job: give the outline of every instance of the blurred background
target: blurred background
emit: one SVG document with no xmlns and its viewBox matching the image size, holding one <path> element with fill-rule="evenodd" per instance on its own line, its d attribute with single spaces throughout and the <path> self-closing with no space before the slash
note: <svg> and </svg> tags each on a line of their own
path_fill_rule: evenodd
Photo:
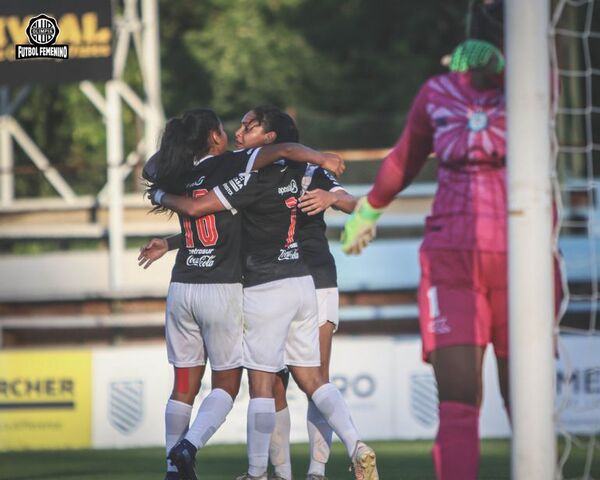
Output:
<svg viewBox="0 0 600 480">
<path fill-rule="evenodd" d="M 411 100 L 424 79 L 446 70 L 441 61 L 464 37 L 469 1 L 319 0 L 133 0 L 47 1 L 25 0 L 0 6 L 0 138 L 0 449 L 160 446 L 164 435 L 162 411 L 171 389 L 171 370 L 166 361 L 163 332 L 165 297 L 174 258 L 171 254 L 144 271 L 136 265 L 137 250 L 150 238 L 178 232 L 177 219 L 151 213 L 142 193 L 141 168 L 158 143 L 164 120 L 196 106 L 212 107 L 222 118 L 231 137 L 244 113 L 257 104 L 272 103 L 288 111 L 297 120 L 303 144 L 339 152 L 349 163 L 341 182 L 357 197 L 367 192 L 381 161 L 400 134 Z M 435 189 L 435 159 L 430 160 L 414 184 L 396 199 L 381 219 L 377 240 L 357 259 L 342 255 L 337 241 L 345 216 L 328 212 L 328 235 L 338 267 L 342 323 L 334 341 L 332 372 L 367 439 L 432 439 L 437 421 L 435 383 L 429 367 L 421 363 L 416 292 L 419 277 L 418 248 Z M 600 175 L 600 8 L 592 1 L 553 1 L 553 32 L 562 84 L 555 118 L 558 144 L 556 163 L 558 197 L 562 198 L 560 247 L 565 257 L 571 297 L 562 323 L 564 354 L 557 370 L 557 409 L 565 432 L 587 438 L 581 450 L 592 453 L 587 472 L 600 468 L 587 442 L 600 432 L 600 362 L 597 322 L 600 226 L 598 179 Z M 14 61 L 15 45 L 28 43 L 25 28 L 30 18 L 43 12 L 56 17 L 61 33 L 56 42 L 70 45 L 69 61 Z M 494 363 L 486 363 L 486 399 L 481 422 L 483 437 L 509 437 L 509 429 L 495 382 Z M 240 395 L 236 412 L 213 442 L 244 442 L 244 395 Z M 293 441 L 305 441 L 303 398 L 292 390 Z M 355 358 L 358 341 L 365 356 Z M 118 419 L 124 410 L 130 420 Z"/>
</svg>

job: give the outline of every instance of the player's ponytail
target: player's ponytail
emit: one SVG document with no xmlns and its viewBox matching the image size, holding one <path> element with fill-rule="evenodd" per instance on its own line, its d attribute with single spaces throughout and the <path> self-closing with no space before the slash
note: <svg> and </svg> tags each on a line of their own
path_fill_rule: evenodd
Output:
<svg viewBox="0 0 600 480">
<path fill-rule="evenodd" d="M 151 183 L 151 188 L 159 188 L 170 193 L 183 193 L 185 189 L 185 179 L 194 166 L 194 161 L 199 159 L 206 155 L 210 147 L 209 140 L 210 133 L 220 129 L 221 121 L 214 111 L 207 109 L 196 109 L 185 112 L 181 117 L 172 118 L 168 121 L 162 136 L 160 147 L 156 157 L 155 175 Z"/>
</svg>

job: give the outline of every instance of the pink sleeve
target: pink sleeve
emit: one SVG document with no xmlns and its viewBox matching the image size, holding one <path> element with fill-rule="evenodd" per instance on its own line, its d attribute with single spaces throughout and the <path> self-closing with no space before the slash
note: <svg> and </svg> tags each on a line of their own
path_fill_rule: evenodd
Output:
<svg viewBox="0 0 600 480">
<path fill-rule="evenodd" d="M 384 208 L 392 201 L 396 194 L 408 186 L 418 173 L 432 151 L 433 139 L 433 129 L 426 109 L 428 86 L 427 82 L 421 89 L 414 100 L 407 118 L 406 124 L 401 136 L 392 150 L 385 158 L 379 170 L 374 184 L 368 196 L 369 203 L 376 208 Z"/>
</svg>

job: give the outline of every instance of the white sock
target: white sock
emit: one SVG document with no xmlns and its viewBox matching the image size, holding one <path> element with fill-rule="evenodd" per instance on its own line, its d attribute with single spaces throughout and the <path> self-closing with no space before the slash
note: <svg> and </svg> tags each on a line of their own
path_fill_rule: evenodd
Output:
<svg viewBox="0 0 600 480">
<path fill-rule="evenodd" d="M 326 464 L 329 458 L 333 431 L 331 427 L 316 406 L 313 401 L 309 401 L 307 413 L 307 425 L 310 447 L 310 463 L 308 473 L 311 473 L 324 476 Z"/>
<path fill-rule="evenodd" d="M 291 480 L 292 476 L 292 471 L 290 453 L 290 436 L 291 424 L 289 410 L 287 407 L 275 413 L 275 426 L 271 437 L 269 449 L 269 456 L 271 463 L 274 467 L 275 474 L 280 476 L 287 480 Z"/>
<path fill-rule="evenodd" d="M 169 399 L 166 405 L 165 412 L 166 451 L 167 455 L 176 443 L 183 438 L 188 428 L 192 410 L 192 406 L 180 401 Z M 167 460 L 167 471 L 177 471 L 176 467 L 172 465 Z"/>
<path fill-rule="evenodd" d="M 202 448 L 217 430 L 224 422 L 228 413 L 230 412 L 233 406 L 233 398 L 224 390 L 215 387 L 210 393 L 202 402 L 200 406 L 196 417 L 185 436 L 185 438 L 193 444 L 198 449 Z"/>
<path fill-rule="evenodd" d="M 317 389 L 313 394 L 311 399 L 337 435 L 344 443 L 351 458 L 357 441 L 359 441 L 359 435 L 353 423 L 349 409 L 338 389 L 332 383 L 326 383 Z"/>
<path fill-rule="evenodd" d="M 271 435 L 275 426 L 275 402 L 273 398 L 254 398 L 249 401 L 247 416 L 247 449 L 249 464 L 248 474 L 255 476 L 262 476 L 266 471 L 268 466 L 269 446 Z"/>
</svg>

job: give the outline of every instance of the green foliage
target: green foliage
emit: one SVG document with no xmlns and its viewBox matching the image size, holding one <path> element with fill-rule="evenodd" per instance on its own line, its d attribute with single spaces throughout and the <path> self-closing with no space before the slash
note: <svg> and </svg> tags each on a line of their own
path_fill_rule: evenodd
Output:
<svg viewBox="0 0 600 480">
<path fill-rule="evenodd" d="M 104 180 L 106 167 L 105 152 L 105 131 L 101 116 L 79 90 L 78 85 L 62 85 L 60 86 L 35 86 L 28 100 L 18 112 L 18 119 L 24 129 L 45 154 L 53 165 L 67 180 L 79 194 L 88 194 L 97 190 Z M 32 174 L 32 163 L 17 147 L 16 163 L 17 167 L 16 188 L 16 196 L 51 196 L 56 195 L 52 186 L 38 173 Z"/>
<path fill-rule="evenodd" d="M 252 106 L 269 102 L 296 112 L 303 140 L 312 145 L 324 148 L 368 148 L 391 146 L 399 134 L 405 113 L 420 83 L 427 77 L 443 70 L 438 61 L 462 39 L 467 1 L 443 2 L 428 0 L 405 2 L 393 0 L 159 0 L 163 99 L 166 115 L 172 116 L 197 106 L 211 106 L 232 126 Z M 36 143 L 79 194 L 96 194 L 106 181 L 106 137 L 102 118 L 75 84 L 56 86 L 36 86 L 16 117 Z M 17 156 L 17 196 L 55 195 L 53 188 L 19 150 Z M 125 104 L 125 153 L 132 151 L 142 136 L 140 122 Z M 144 91 L 135 56 L 131 53 L 125 73 L 126 81 L 140 94 Z"/>
</svg>

